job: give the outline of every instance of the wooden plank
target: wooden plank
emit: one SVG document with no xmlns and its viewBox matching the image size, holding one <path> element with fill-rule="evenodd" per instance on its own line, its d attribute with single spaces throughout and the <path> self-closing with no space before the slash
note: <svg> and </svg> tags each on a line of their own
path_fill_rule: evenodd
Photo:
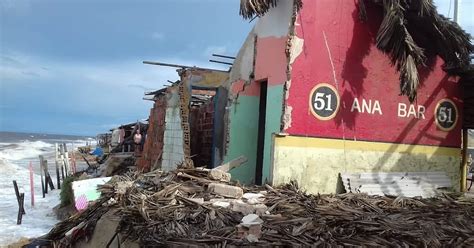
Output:
<svg viewBox="0 0 474 248">
<path fill-rule="evenodd" d="M 19 204 L 19 208 L 17 220 L 17 225 L 20 225 L 22 222 L 22 217 L 24 213 L 25 215 L 24 206 L 24 193 L 21 193 L 19 197 L 19 201 L 18 199 Z"/>
<path fill-rule="evenodd" d="M 17 201 L 19 207 L 18 212 L 17 223 L 18 225 L 21 224 L 22 219 L 22 215 L 26 213 L 24 209 L 24 193 L 19 194 L 18 186 L 16 180 L 13 180 L 13 184 Z"/>
<path fill-rule="evenodd" d="M 50 189 L 52 190 L 56 189 L 55 188 L 52 180 L 48 169 L 48 165 L 47 160 L 44 160 L 44 166 L 43 166 L 45 177 L 46 185 L 47 183 L 46 187 L 46 189 L 49 184 Z"/>
<path fill-rule="evenodd" d="M 58 160 L 56 158 L 55 165 L 56 169 L 56 173 L 57 185 L 58 189 L 61 189 L 60 181 L 59 166 Z"/>
<path fill-rule="evenodd" d="M 63 143 L 63 152 L 65 153 L 63 153 L 65 165 L 66 175 L 67 176 L 71 174 L 71 168 L 69 162 L 68 150 L 67 149 L 66 143 Z"/>
<path fill-rule="evenodd" d="M 238 167 L 248 161 L 248 159 L 244 156 L 239 156 L 239 157 L 230 161 L 215 168 L 213 169 L 217 169 L 226 172 L 228 172 L 234 168 Z"/>
<path fill-rule="evenodd" d="M 45 198 L 45 194 L 47 193 L 45 189 L 45 185 L 43 175 L 43 163 L 44 159 L 42 155 L 39 155 L 40 165 L 40 172 L 41 180 L 42 194 L 43 198 Z"/>
</svg>

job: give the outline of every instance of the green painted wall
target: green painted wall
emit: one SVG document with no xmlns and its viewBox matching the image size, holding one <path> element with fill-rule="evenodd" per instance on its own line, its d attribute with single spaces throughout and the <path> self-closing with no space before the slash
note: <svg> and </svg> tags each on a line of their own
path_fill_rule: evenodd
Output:
<svg viewBox="0 0 474 248">
<path fill-rule="evenodd" d="M 250 184 L 254 183 L 256 166 L 256 162 L 258 133 L 258 123 L 259 101 L 259 97 L 253 96 L 248 96 L 240 95 L 236 101 L 231 106 L 229 110 L 229 116 L 230 124 L 229 133 L 230 137 L 227 154 L 226 155 L 224 161 L 227 162 L 242 155 L 248 158 L 248 162 L 237 168 L 231 170 L 232 180 L 236 180 L 245 184 Z"/>
<path fill-rule="evenodd" d="M 272 137 L 272 133 L 280 133 L 280 128 L 282 112 L 283 90 L 283 85 L 279 85 L 269 86 L 267 92 L 266 118 L 265 134 L 264 155 L 262 181 L 264 183 L 266 182 L 271 183 L 271 178 L 270 178 L 272 166 L 271 165 L 271 157 Z"/>
<path fill-rule="evenodd" d="M 258 132 L 259 108 L 259 97 L 253 96 L 244 96 L 240 95 L 237 102 L 232 105 L 229 113 L 230 123 L 230 140 L 227 154 L 225 158 L 225 163 L 242 155 L 247 156 L 248 162 L 240 167 L 231 171 L 232 179 L 245 184 L 251 184 L 255 182 L 256 159 L 257 152 Z M 283 85 L 269 86 L 267 93 L 266 120 L 266 126 L 263 163 L 262 182 L 270 182 L 271 168 L 271 159 L 272 133 L 278 133 L 280 130 L 280 124 L 282 112 L 283 89 Z"/>
</svg>

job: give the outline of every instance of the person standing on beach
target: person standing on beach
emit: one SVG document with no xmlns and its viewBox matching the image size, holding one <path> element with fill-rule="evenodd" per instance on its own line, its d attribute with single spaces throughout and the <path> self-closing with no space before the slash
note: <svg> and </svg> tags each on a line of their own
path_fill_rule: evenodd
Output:
<svg viewBox="0 0 474 248">
<path fill-rule="evenodd" d="M 141 152 L 141 148 L 140 145 L 141 147 L 142 135 L 140 133 L 140 129 L 137 129 L 135 134 L 133 138 L 135 145 L 135 153 L 138 154 Z"/>
</svg>

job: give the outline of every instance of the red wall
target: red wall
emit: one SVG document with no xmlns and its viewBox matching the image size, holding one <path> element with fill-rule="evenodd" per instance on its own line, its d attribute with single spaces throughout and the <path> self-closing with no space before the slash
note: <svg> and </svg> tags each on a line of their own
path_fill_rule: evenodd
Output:
<svg viewBox="0 0 474 248">
<path fill-rule="evenodd" d="M 161 95 L 155 102 L 153 107 L 150 111 L 149 121 L 149 125 L 144 146 L 141 156 L 137 161 L 138 168 L 144 171 L 149 171 L 159 159 L 158 165 L 161 165 L 161 159 L 163 147 L 163 140 L 165 127 L 165 123 L 166 103 L 165 95 Z"/>
<path fill-rule="evenodd" d="M 357 1 L 311 0 L 306 0 L 297 18 L 296 35 L 304 41 L 303 50 L 292 65 L 292 81 L 287 104 L 292 107 L 291 126 L 285 131 L 294 135 L 339 138 L 412 144 L 452 146 L 460 147 L 460 137 L 461 117 L 457 118 L 457 123 L 451 131 L 440 130 L 435 123 L 434 112 L 438 101 L 444 98 L 450 98 L 457 106 L 458 111 L 462 111 L 462 103 L 459 98 L 458 85 L 455 78 L 448 78 L 440 67 L 443 62 L 440 58 L 429 61 L 430 69 L 420 72 L 421 84 L 415 105 L 422 105 L 425 109 L 424 118 L 404 117 L 398 117 L 399 102 L 410 106 L 406 96 L 399 96 L 399 74 L 391 64 L 389 58 L 375 47 L 374 41 L 382 16 L 377 6 L 367 5 L 369 22 L 361 23 L 358 18 Z M 336 88 L 341 99 L 339 111 L 332 120 L 319 120 L 310 111 L 309 95 L 314 86 L 320 83 L 328 83 Z M 361 105 L 362 100 L 378 100 L 381 110 L 370 114 L 351 110 L 355 97 Z M 331 58 L 334 65 L 337 83 L 334 79 Z M 327 45 L 331 54 L 330 58 Z"/>
<path fill-rule="evenodd" d="M 190 123 L 191 129 L 191 153 L 193 156 L 194 166 L 206 166 L 210 167 L 212 160 L 213 137 L 214 123 L 214 102 L 212 98 L 210 101 L 198 107 L 194 107 L 191 109 L 191 113 L 193 116 L 192 123 Z"/>
</svg>

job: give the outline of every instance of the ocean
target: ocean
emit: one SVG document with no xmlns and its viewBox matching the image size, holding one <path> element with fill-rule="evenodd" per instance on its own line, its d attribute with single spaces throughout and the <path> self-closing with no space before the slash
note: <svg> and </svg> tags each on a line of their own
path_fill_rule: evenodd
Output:
<svg viewBox="0 0 474 248">
<path fill-rule="evenodd" d="M 0 132 L 0 243 L 0 247 L 5 246 L 22 238 L 30 238 L 40 236 L 48 232 L 58 221 L 52 209 L 59 204 L 59 191 L 56 184 L 56 175 L 54 163 L 54 153 L 55 143 L 66 143 L 68 151 L 91 142 L 95 145 L 95 140 L 89 137 L 79 136 L 26 133 L 4 132 Z M 43 155 L 48 162 L 48 167 L 56 189 L 48 193 L 45 198 L 42 198 L 41 185 L 41 180 L 39 170 L 39 155 Z M 18 206 L 13 186 L 12 180 L 16 180 L 21 194 L 25 192 L 25 197 L 24 204 L 26 213 L 23 217 L 21 225 L 17 225 Z M 29 169 L 30 161 L 34 169 L 34 178 L 33 176 L 35 207 L 31 206 L 31 197 Z M 78 167 L 84 167 L 85 163 L 76 158 L 78 163 Z"/>
</svg>

